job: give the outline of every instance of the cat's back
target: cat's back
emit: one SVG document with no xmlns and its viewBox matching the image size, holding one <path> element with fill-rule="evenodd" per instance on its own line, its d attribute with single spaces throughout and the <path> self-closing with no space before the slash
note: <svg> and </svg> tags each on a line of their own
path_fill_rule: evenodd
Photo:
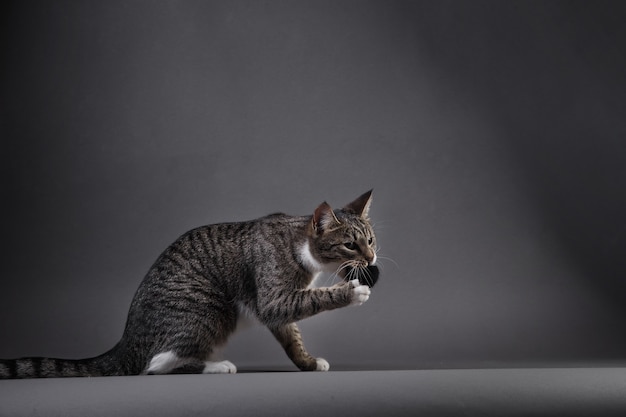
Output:
<svg viewBox="0 0 626 417">
<path fill-rule="evenodd" d="M 302 241 L 305 237 L 307 223 L 310 219 L 305 216 L 293 216 L 282 213 L 275 213 L 257 219 L 245 221 L 210 224 L 192 229 L 182 235 L 171 244 L 159 257 L 156 264 L 168 263 L 171 267 L 171 259 L 177 260 L 176 264 L 182 267 L 186 265 L 192 267 L 196 264 L 200 264 L 204 267 L 210 266 L 227 265 L 244 261 L 252 261 L 255 256 L 267 255 L 271 252 L 291 250 L 294 245 Z"/>
<path fill-rule="evenodd" d="M 259 228 L 258 231 L 260 238 L 277 243 L 279 242 L 292 243 L 296 241 L 300 242 L 305 237 L 307 225 L 311 217 L 303 216 L 294 216 L 282 213 L 274 213 L 256 220 Z"/>
<path fill-rule="evenodd" d="M 240 245 L 249 241 L 257 243 L 260 241 L 267 240 L 280 236 L 290 239 L 296 239 L 304 233 L 309 218 L 305 216 L 294 216 L 283 213 L 274 213 L 263 217 L 252 220 L 236 222 L 209 224 L 211 225 L 202 226 L 191 230 L 181 237 L 183 239 L 188 235 L 192 238 L 197 235 L 201 237 L 206 236 L 213 244 L 218 245 L 233 243 Z"/>
</svg>

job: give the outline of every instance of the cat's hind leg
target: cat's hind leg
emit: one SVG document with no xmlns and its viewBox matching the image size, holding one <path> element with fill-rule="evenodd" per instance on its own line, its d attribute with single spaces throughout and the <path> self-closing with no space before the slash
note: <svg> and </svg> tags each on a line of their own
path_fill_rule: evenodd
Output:
<svg viewBox="0 0 626 417">
<path fill-rule="evenodd" d="M 174 373 L 193 373 L 216 374 L 233 374 L 237 372 L 236 366 L 231 362 L 227 360 L 217 361 L 200 361 L 194 358 L 181 358 L 172 351 L 168 351 L 157 354 L 153 357 L 143 373 L 151 375 Z"/>
<path fill-rule="evenodd" d="M 194 360 L 192 359 L 179 357 L 173 350 L 164 352 L 154 355 L 144 371 L 145 374 L 165 374 L 169 373 L 175 369 L 185 365 Z"/>
</svg>

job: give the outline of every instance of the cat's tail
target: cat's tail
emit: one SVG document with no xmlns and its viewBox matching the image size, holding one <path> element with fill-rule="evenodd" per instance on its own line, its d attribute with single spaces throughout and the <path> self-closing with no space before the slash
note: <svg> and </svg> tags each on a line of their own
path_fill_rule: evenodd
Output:
<svg viewBox="0 0 626 417">
<path fill-rule="evenodd" d="M 43 378 L 74 377 L 82 377 L 124 375 L 129 374 L 119 366 L 118 351 L 116 347 L 101 355 L 93 358 L 73 360 L 69 359 L 63 359 L 34 357 L 6 360 L 0 359 L 0 379 Z"/>
</svg>

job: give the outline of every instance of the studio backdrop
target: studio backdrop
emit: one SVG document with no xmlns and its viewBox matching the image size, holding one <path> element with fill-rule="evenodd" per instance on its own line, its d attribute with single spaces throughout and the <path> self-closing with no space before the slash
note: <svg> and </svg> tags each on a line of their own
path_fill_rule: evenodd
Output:
<svg viewBox="0 0 626 417">
<path fill-rule="evenodd" d="M 184 232 L 199 225 L 256 218 L 277 211 L 307 216 L 324 200 L 338 208 L 373 187 L 371 215 L 378 238 L 381 278 L 365 305 L 325 313 L 300 323 L 310 353 L 325 357 L 335 368 L 369 369 L 516 366 L 617 361 L 625 358 L 626 244 L 625 49 L 626 32 L 621 2 L 289 1 L 38 1 L 8 3 L 3 14 L 0 95 L 3 195 L 0 307 L 0 357 L 42 356 L 74 358 L 94 356 L 111 348 L 121 337 L 131 299 L 145 273 L 163 249 Z M 255 328 L 234 336 L 225 356 L 241 368 L 279 369 L 293 367 L 267 329 Z"/>
</svg>

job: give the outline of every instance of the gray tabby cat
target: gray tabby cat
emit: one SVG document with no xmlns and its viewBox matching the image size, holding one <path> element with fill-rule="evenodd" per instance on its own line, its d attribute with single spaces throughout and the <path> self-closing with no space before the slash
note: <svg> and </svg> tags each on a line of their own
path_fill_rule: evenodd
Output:
<svg viewBox="0 0 626 417">
<path fill-rule="evenodd" d="M 12 360 L 0 360 L 0 378 L 62 377 L 149 374 L 163 374 L 176 372 L 235 373 L 237 368 L 229 361 L 212 361 L 241 322 L 253 318 L 268 327 L 296 366 L 305 371 L 327 371 L 330 367 L 326 360 L 313 357 L 306 351 L 296 322 L 321 312 L 351 305 L 360 305 L 369 299 L 370 289 L 379 275 L 376 263 L 376 240 L 368 218 L 371 196 L 371 190 L 341 209 L 335 211 L 324 201 L 311 216 L 270 215 L 252 221 L 204 226 L 185 233 L 166 249 L 155 262 L 140 285 L 131 304 L 124 333 L 118 344 L 109 351 L 94 358 L 75 360 L 44 358 L 27 358 Z M 338 273 L 344 281 L 330 287 L 316 288 L 310 286 L 315 277 L 323 271 Z"/>
</svg>

